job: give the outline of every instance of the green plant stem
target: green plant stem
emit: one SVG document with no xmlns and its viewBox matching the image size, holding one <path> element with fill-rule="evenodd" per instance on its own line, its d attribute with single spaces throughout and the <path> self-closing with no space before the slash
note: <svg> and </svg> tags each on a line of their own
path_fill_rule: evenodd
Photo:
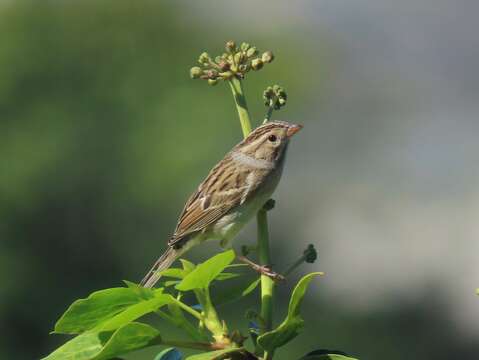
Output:
<svg viewBox="0 0 479 360">
<path fill-rule="evenodd" d="M 201 305 L 203 309 L 203 313 L 202 320 L 205 326 L 212 334 L 217 343 L 227 344 L 231 343 L 227 337 L 227 330 L 224 325 L 220 320 L 216 311 L 211 301 L 209 289 L 203 289 L 201 290 L 196 290 L 195 295 L 198 301 Z"/>
<path fill-rule="evenodd" d="M 263 124 L 264 124 L 270 120 L 273 112 L 274 108 L 271 104 L 268 108 L 267 112 L 265 116 L 265 118 L 263 122 Z"/>
<path fill-rule="evenodd" d="M 172 297 L 173 301 L 182 309 L 190 314 L 199 320 L 202 321 L 204 320 L 203 316 L 197 311 L 180 301 Z"/>
<path fill-rule="evenodd" d="M 303 255 L 285 271 L 283 275 L 286 276 L 287 276 L 291 273 L 298 267 L 305 262 L 307 256 L 305 255 Z"/>
<path fill-rule="evenodd" d="M 261 275 L 261 310 L 260 315 L 264 322 L 264 327 L 262 330 L 263 333 L 272 329 L 273 300 L 274 294 L 274 280 L 265 275 Z M 258 245 L 259 261 L 261 265 L 271 265 L 269 242 L 269 232 L 268 227 L 267 210 L 261 209 L 257 215 L 257 221 L 258 225 L 257 230 Z"/>
<path fill-rule="evenodd" d="M 250 133 L 252 129 L 250 117 L 246 102 L 246 98 L 245 98 L 241 80 L 234 77 L 228 81 L 228 82 L 232 91 L 237 110 L 239 117 L 244 138 Z"/>
<path fill-rule="evenodd" d="M 262 333 L 272 330 L 273 301 L 274 291 L 274 281 L 270 278 L 263 275 L 261 278 L 261 316 L 264 322 L 264 325 L 261 330 Z M 251 121 L 247 105 L 242 86 L 241 80 L 233 77 L 229 82 L 233 95 L 237 109 L 244 137 L 246 137 L 251 131 Z M 259 260 L 261 265 L 271 265 L 270 257 L 267 210 L 261 209 L 257 215 L 257 235 Z M 265 352 L 263 357 L 266 360 L 272 359 L 272 355 Z M 265 116 L 271 117 L 272 110 Z"/>
</svg>

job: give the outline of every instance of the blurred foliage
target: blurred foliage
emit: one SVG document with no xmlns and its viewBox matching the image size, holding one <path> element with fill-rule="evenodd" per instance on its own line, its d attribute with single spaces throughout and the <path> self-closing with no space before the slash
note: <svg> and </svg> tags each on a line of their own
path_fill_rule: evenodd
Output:
<svg viewBox="0 0 479 360">
<path fill-rule="evenodd" d="M 197 44 L 219 44 L 226 38 L 246 39 L 243 30 L 190 22 L 191 17 L 184 17 L 188 3 L 177 4 L 147 0 L 64 1 L 58 0 L 31 1 L 15 0 L 0 3 L 0 272 L 1 288 L 0 305 L 0 359 L 38 359 L 63 340 L 47 334 L 66 305 L 96 289 L 117 285 L 120 279 L 139 279 L 150 263 L 159 254 L 186 197 L 210 168 L 241 136 L 230 94 L 219 86 L 212 88 L 188 78 L 192 60 L 202 50 Z M 447 359 L 453 357 L 474 358 L 478 347 L 458 335 L 447 319 L 433 310 L 441 307 L 428 297 L 421 306 L 404 305 L 384 313 L 362 315 L 347 312 L 337 304 L 323 300 L 307 301 L 304 305 L 310 320 L 302 341 L 293 344 L 291 354 L 302 356 L 306 348 L 341 348 L 365 359 L 374 359 L 388 352 L 392 360 L 428 358 Z M 279 61 L 247 82 L 247 91 L 253 116 L 259 121 L 264 114 L 262 92 L 271 79 L 278 79 L 291 95 L 286 109 L 281 111 L 281 118 L 301 117 L 305 103 L 321 104 L 324 98 L 324 86 L 335 69 L 330 44 L 319 41 L 312 46 L 293 34 L 263 38 L 260 33 L 252 40 L 261 48 L 274 48 Z M 280 353 L 278 359 L 289 359 L 289 353 Z M 144 359 L 151 359 L 156 351 L 144 354 Z M 437 339 L 448 339 L 439 349 Z M 280 235 L 276 242 L 289 240 Z"/>
</svg>

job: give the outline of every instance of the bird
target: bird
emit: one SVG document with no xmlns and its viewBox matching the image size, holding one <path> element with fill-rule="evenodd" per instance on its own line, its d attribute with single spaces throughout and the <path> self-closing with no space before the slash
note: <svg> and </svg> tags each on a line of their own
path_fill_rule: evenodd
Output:
<svg viewBox="0 0 479 360">
<path fill-rule="evenodd" d="M 279 183 L 282 174 L 289 142 L 292 136 L 302 129 L 301 125 L 293 124 L 283 121 L 268 121 L 255 129 L 229 152 L 224 157 L 210 172 L 194 193 L 188 199 L 180 215 L 174 232 L 167 244 L 167 249 L 158 259 L 139 284 L 146 288 L 152 288 L 160 279 L 162 271 L 168 269 L 173 263 L 177 259 L 193 247 L 202 243 L 207 240 L 219 240 L 221 247 L 226 248 L 231 247 L 231 241 L 248 222 L 263 206 L 270 198 Z"/>
</svg>

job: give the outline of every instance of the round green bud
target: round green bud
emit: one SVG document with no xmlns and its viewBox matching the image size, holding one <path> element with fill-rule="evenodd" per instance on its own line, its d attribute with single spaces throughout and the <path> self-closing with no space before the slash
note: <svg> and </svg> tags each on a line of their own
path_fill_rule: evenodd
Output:
<svg viewBox="0 0 479 360">
<path fill-rule="evenodd" d="M 236 64 L 242 64 L 246 59 L 246 58 L 243 52 L 239 52 L 234 55 L 234 60 Z"/>
<path fill-rule="evenodd" d="M 208 79 L 208 84 L 212 86 L 213 86 L 217 85 L 218 81 L 217 79 L 210 79 L 212 78 Z"/>
<path fill-rule="evenodd" d="M 211 62 L 211 59 L 208 53 L 207 52 L 203 52 L 199 57 L 198 62 L 201 64 L 207 64 L 210 60 Z"/>
<path fill-rule="evenodd" d="M 238 68 L 239 71 L 243 73 L 245 73 L 249 71 L 250 69 L 250 65 L 248 64 L 241 64 Z"/>
<path fill-rule="evenodd" d="M 234 52 L 236 49 L 236 45 L 234 41 L 233 40 L 229 40 L 231 41 L 226 42 L 225 47 L 226 51 L 232 53 L 230 52 Z"/>
<path fill-rule="evenodd" d="M 272 52 L 271 51 L 267 51 L 262 54 L 262 61 L 265 63 L 270 63 L 274 60 L 274 56 Z"/>
<path fill-rule="evenodd" d="M 211 69 L 206 71 L 206 74 L 209 79 L 216 79 L 218 76 L 218 72 L 215 70 Z"/>
<path fill-rule="evenodd" d="M 218 65 L 221 71 L 226 71 L 230 69 L 230 64 L 222 59 L 218 62 Z"/>
<path fill-rule="evenodd" d="M 190 76 L 192 79 L 196 79 L 200 77 L 203 73 L 203 70 L 199 67 L 192 67 L 190 70 Z"/>
<path fill-rule="evenodd" d="M 240 47 L 240 48 L 242 51 L 246 51 L 250 48 L 250 44 L 249 44 L 245 42 L 243 42 Z"/>
<path fill-rule="evenodd" d="M 220 77 L 226 80 L 228 80 L 232 78 L 234 74 L 230 71 L 225 71 L 227 72 L 223 72 L 219 74 Z"/>
<path fill-rule="evenodd" d="M 260 70 L 263 66 L 263 61 L 261 59 L 257 58 L 252 60 L 251 65 L 252 69 L 256 71 L 256 70 Z"/>
<path fill-rule="evenodd" d="M 247 57 L 252 57 L 257 55 L 258 53 L 258 49 L 257 51 L 256 47 L 252 47 L 248 49 L 246 53 Z"/>
</svg>

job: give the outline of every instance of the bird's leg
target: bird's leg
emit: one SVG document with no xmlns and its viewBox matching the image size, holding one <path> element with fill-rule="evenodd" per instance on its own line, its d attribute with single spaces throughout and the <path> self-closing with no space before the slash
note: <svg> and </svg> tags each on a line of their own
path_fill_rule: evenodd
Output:
<svg viewBox="0 0 479 360">
<path fill-rule="evenodd" d="M 281 281 L 286 280 L 284 276 L 273 271 L 270 266 L 266 265 L 260 265 L 255 263 L 244 256 L 242 255 L 236 255 L 237 259 L 251 267 L 253 270 L 263 275 L 265 275 L 269 277 L 275 281 Z"/>
</svg>

